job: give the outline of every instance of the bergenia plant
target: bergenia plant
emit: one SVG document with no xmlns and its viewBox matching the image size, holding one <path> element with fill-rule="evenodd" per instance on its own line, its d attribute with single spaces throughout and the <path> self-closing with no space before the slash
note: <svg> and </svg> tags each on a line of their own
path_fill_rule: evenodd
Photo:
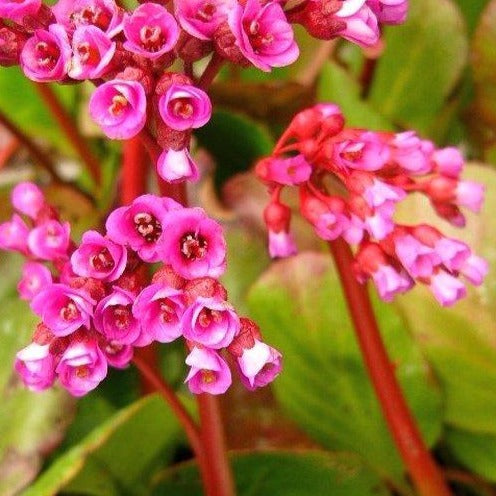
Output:
<svg viewBox="0 0 496 496">
<path fill-rule="evenodd" d="M 17 290 L 39 320 L 29 341 L 18 351 L 13 366 L 26 388 L 36 392 L 59 386 L 78 398 L 98 388 L 111 369 L 125 369 L 134 363 L 146 387 L 161 394 L 183 426 L 198 463 L 205 493 L 209 496 L 234 496 L 235 488 L 225 446 L 216 395 L 224 394 L 237 379 L 251 392 L 269 384 L 282 372 L 282 354 L 263 339 L 263 331 L 251 318 L 241 315 L 229 299 L 222 278 L 229 262 L 223 226 L 204 208 L 188 205 L 186 183 L 198 181 L 206 174 L 193 135 L 211 121 L 214 107 L 208 90 L 224 66 L 236 71 L 249 68 L 267 72 L 293 64 L 301 53 L 294 26 L 299 24 L 315 40 L 346 40 L 364 49 L 380 52 L 382 26 L 403 24 L 408 14 L 408 0 L 159 0 L 130 6 L 116 0 L 59 0 L 51 7 L 38 0 L 2 0 L 0 4 L 0 65 L 19 66 L 25 77 L 33 82 L 90 173 L 83 188 L 90 197 L 102 187 L 101 165 L 47 83 L 72 84 L 85 82 L 90 91 L 87 108 L 91 121 L 108 140 L 124 140 L 119 206 L 115 204 L 80 235 L 60 208 L 50 202 L 40 184 L 20 182 L 11 190 L 12 217 L 0 225 L 0 249 L 17 253 L 25 259 Z M 398 206 L 412 193 L 425 195 L 438 215 L 456 227 L 465 226 L 464 208 L 478 213 L 483 203 L 483 185 L 460 178 L 465 161 L 457 147 L 439 148 L 413 131 L 381 132 L 346 126 L 346 118 L 335 103 L 320 103 L 296 114 L 269 156 L 258 161 L 254 173 L 267 187 L 270 195 L 264 213 L 270 255 L 275 258 L 290 257 L 298 251 L 290 226 L 292 209 L 283 202 L 283 189 L 298 191 L 299 211 L 321 240 L 328 242 L 338 267 L 362 351 L 387 422 L 417 492 L 423 496 L 449 496 L 450 490 L 421 436 L 401 392 L 377 328 L 365 285 L 370 279 L 386 303 L 420 283 L 427 286 L 441 306 L 451 306 L 466 295 L 466 283 L 481 285 L 489 267 L 466 243 L 445 235 L 427 221 L 420 224 L 401 224 L 395 215 Z M 199 422 L 192 417 L 156 366 L 157 346 L 182 341 L 186 371 L 182 379 L 198 400 Z M 46 169 L 54 182 L 63 182 L 48 155 L 2 114 L 2 121 Z M 153 164 L 157 185 L 148 190 L 146 160 Z"/>
</svg>

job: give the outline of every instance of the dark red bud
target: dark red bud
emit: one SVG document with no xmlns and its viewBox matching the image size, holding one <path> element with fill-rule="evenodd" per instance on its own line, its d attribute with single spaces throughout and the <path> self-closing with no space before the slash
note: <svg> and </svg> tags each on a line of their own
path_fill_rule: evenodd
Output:
<svg viewBox="0 0 496 496">
<path fill-rule="evenodd" d="M 227 301 L 227 292 L 223 285 L 216 279 L 209 277 L 203 277 L 188 281 L 187 281 L 184 287 L 186 302 L 189 305 L 195 302 L 199 297 L 210 298 L 217 298 L 224 301 Z"/>
<path fill-rule="evenodd" d="M 152 278 L 152 283 L 160 283 L 171 287 L 177 289 L 182 289 L 187 281 L 180 276 L 174 271 L 170 265 L 164 265 L 156 271 Z"/>
</svg>

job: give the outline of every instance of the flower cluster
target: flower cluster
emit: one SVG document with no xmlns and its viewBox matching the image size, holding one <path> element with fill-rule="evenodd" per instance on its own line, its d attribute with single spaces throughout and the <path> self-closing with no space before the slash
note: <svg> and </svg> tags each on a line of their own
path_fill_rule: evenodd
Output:
<svg viewBox="0 0 496 496">
<path fill-rule="evenodd" d="M 27 258 L 18 290 L 21 298 L 30 301 L 31 308 L 41 319 L 34 333 L 31 344 L 18 353 L 15 368 L 28 388 L 37 391 L 50 387 L 56 379 L 73 395 L 80 396 L 95 388 L 105 377 L 109 366 L 124 368 L 132 361 L 134 348 L 148 345 L 155 341 L 167 344 L 183 336 L 189 352 L 185 362 L 190 368 L 186 381 L 192 393 L 224 393 L 231 384 L 231 372 L 221 350 L 235 363 L 242 381 L 250 390 L 265 385 L 276 377 L 281 367 L 281 354 L 263 342 L 259 329 L 251 320 L 239 317 L 227 300 L 226 290 L 218 280 L 226 267 L 226 247 L 221 226 L 198 208 L 185 208 L 172 199 L 146 195 L 137 198 L 131 205 L 117 209 L 107 218 L 105 235 L 87 230 L 78 246 L 70 239 L 70 224 L 61 222 L 55 209 L 47 204 L 42 191 L 33 183 L 21 183 L 12 192 L 12 203 L 18 213 L 0 226 L 0 249 L 19 252 Z M 146 263 L 163 263 L 148 281 Z"/>
<path fill-rule="evenodd" d="M 0 4 L 0 65 L 19 64 L 27 77 L 38 82 L 62 82 L 90 80 L 97 86 L 89 103 L 90 115 L 110 139 L 130 139 L 146 128 L 156 130 L 157 140 L 163 151 L 156 163 L 158 173 L 166 182 L 197 179 L 197 169 L 188 151 L 191 131 L 208 123 L 212 110 L 209 98 L 202 88 L 205 82 L 195 80 L 192 63 L 209 56 L 212 63 L 225 61 L 246 66 L 252 65 L 264 71 L 291 64 L 297 59 L 299 52 L 291 23 L 300 23 L 315 37 L 327 39 L 339 36 L 363 45 L 373 45 L 380 39 L 379 23 L 402 23 L 407 13 L 407 0 L 304 0 L 291 9 L 284 0 L 176 0 L 169 9 L 166 2 L 143 2 L 132 11 L 126 11 L 113 0 L 60 0 L 51 8 L 36 0 L 3 0 Z M 166 71 L 178 58 L 184 62 L 185 74 Z"/>
<path fill-rule="evenodd" d="M 269 186 L 271 201 L 264 211 L 265 221 L 269 231 L 269 250 L 273 257 L 289 256 L 297 251 L 290 231 L 291 209 L 281 202 L 280 196 L 284 186 L 297 186 L 299 191 L 299 206 L 301 214 L 313 227 L 318 237 L 329 242 L 342 237 L 347 243 L 356 245 L 354 271 L 359 281 L 373 280 L 382 299 L 390 302 L 396 294 L 406 292 L 417 282 L 428 286 L 440 304 L 447 307 L 466 295 L 466 288 L 460 276 L 475 285 L 481 285 L 488 269 L 486 261 L 475 255 L 465 243 L 445 236 L 431 225 L 401 225 L 393 219 L 397 205 L 413 192 L 425 195 L 439 216 L 455 226 L 464 227 L 465 219 L 460 206 L 478 213 L 483 203 L 483 185 L 460 179 L 464 161 L 459 151 L 452 147 L 437 149 L 432 142 L 420 138 L 413 132 L 376 132 L 345 127 L 345 120 L 339 108 L 332 104 L 320 104 L 297 114 L 276 146 L 272 156 L 262 159 L 256 166 L 257 176 Z"/>
</svg>

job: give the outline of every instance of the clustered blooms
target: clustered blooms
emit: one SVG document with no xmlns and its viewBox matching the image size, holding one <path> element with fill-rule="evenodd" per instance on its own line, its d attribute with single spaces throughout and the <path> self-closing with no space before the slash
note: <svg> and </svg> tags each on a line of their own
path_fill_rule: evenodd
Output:
<svg viewBox="0 0 496 496">
<path fill-rule="evenodd" d="M 60 0 L 51 8 L 36 0 L 1 0 L 0 5 L 0 65 L 20 65 L 27 77 L 38 82 L 62 82 L 90 80 L 97 86 L 89 103 L 90 115 L 110 139 L 130 139 L 146 129 L 155 131 L 158 143 L 163 151 L 156 164 L 158 173 L 164 180 L 172 183 L 184 180 L 195 180 L 198 176 L 197 168 L 189 153 L 191 131 L 208 123 L 212 110 L 210 100 L 202 88 L 202 78 L 196 81 L 191 67 L 194 62 L 210 56 L 212 61 L 227 61 L 244 66 L 252 65 L 264 71 L 289 65 L 297 59 L 299 51 L 291 24 L 302 24 L 311 35 L 321 39 L 341 37 L 364 46 L 374 45 L 380 38 L 380 24 L 398 24 L 405 20 L 409 0 L 302 0 L 295 6 L 284 0 L 175 0 L 170 7 L 166 1 L 143 2 L 132 11 L 125 10 L 113 0 Z M 184 62 L 185 74 L 166 71 L 178 58 Z"/>
<path fill-rule="evenodd" d="M 124 369 L 132 360 L 134 348 L 148 345 L 155 341 L 167 344 L 183 336 L 189 352 L 185 362 L 190 368 L 186 381 L 192 393 L 224 393 L 232 382 L 227 356 L 235 364 L 242 382 L 249 390 L 261 387 L 272 381 L 281 370 L 281 356 L 278 351 L 264 343 L 257 325 L 247 318 L 241 318 L 227 301 L 227 292 L 218 279 L 226 268 L 226 248 L 222 228 L 200 208 L 185 208 L 170 198 L 145 195 L 138 197 L 131 205 L 119 208 L 110 214 L 106 223 L 106 235 L 87 230 L 78 246 L 71 240 L 69 223 L 61 221 L 56 210 L 47 203 L 41 190 L 33 183 L 20 183 L 12 191 L 12 203 L 18 213 L 0 226 L 0 249 L 18 252 L 27 258 L 18 289 L 21 298 L 30 302 L 31 308 L 41 319 L 35 330 L 31 343 L 17 354 L 15 368 L 28 388 L 38 391 L 51 387 L 56 378 L 72 395 L 81 396 L 95 388 L 105 377 L 109 366 Z M 149 282 L 146 263 L 163 263 Z"/>
<path fill-rule="evenodd" d="M 263 214 L 269 233 L 269 252 L 274 257 L 290 256 L 296 252 L 296 246 L 290 232 L 291 209 L 281 202 L 281 192 L 285 186 L 298 186 L 300 212 L 322 240 L 331 241 L 341 238 L 350 244 L 357 245 L 353 270 L 360 283 L 372 278 L 382 299 L 390 302 L 395 295 L 410 290 L 416 282 L 427 285 L 440 304 L 447 307 L 466 295 L 466 288 L 460 277 L 475 285 L 481 285 L 488 270 L 487 262 L 474 254 L 466 243 L 445 236 L 430 224 L 402 225 L 393 219 L 397 205 L 413 192 L 425 195 L 438 215 L 456 227 L 464 227 L 465 221 L 461 206 L 478 213 L 483 203 L 483 185 L 459 178 L 465 162 L 459 151 L 452 147 L 437 149 L 432 142 L 420 138 L 413 132 L 376 132 L 345 127 L 345 120 L 339 108 L 333 104 L 319 104 L 298 114 L 278 142 L 272 155 L 256 164 L 256 173 L 269 187 L 271 199 Z"/>
</svg>

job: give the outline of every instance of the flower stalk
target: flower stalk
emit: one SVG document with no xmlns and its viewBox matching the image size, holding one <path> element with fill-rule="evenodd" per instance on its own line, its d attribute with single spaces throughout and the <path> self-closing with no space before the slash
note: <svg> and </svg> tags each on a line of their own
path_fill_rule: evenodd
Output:
<svg viewBox="0 0 496 496">
<path fill-rule="evenodd" d="M 329 244 L 341 281 L 349 310 L 365 364 L 383 412 L 386 422 L 403 461 L 419 494 L 423 496 L 451 496 L 452 494 L 440 470 L 437 466 L 424 441 L 413 416 L 406 402 L 394 373 L 394 368 L 389 358 L 380 334 L 366 286 L 358 283 L 351 269 L 353 262 L 353 256 L 349 246 L 343 239 L 337 239 Z"/>
</svg>

